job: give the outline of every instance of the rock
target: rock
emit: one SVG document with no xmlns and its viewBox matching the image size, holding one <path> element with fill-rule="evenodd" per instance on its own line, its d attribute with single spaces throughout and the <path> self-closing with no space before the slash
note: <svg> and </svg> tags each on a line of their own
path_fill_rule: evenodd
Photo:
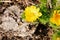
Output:
<svg viewBox="0 0 60 40">
<path fill-rule="evenodd" d="M 9 13 L 13 15 L 14 13 L 14 15 L 19 17 L 20 15 L 20 8 L 18 6 L 14 5 L 9 7 L 5 10 L 4 14 Z"/>
<path fill-rule="evenodd" d="M 4 15 L 2 17 L 2 24 L 0 25 L 0 29 L 1 27 L 4 31 L 5 29 L 5 33 L 6 32 L 12 31 L 13 33 L 13 35 L 18 36 L 24 37 L 30 35 L 31 36 L 34 32 L 36 27 L 32 28 L 32 30 L 29 30 L 29 25 L 30 23 L 20 21 L 23 19 L 20 19 L 21 15 L 21 13 L 24 11 L 19 9 L 21 8 L 17 7 L 19 6 L 14 5 L 12 6 L 11 6 L 5 9 L 7 10 L 4 11 Z M 19 24 L 19 25 L 18 26 L 18 24 Z M 8 36 L 9 36 L 9 35 L 8 34 Z"/>
<path fill-rule="evenodd" d="M 17 29 L 18 25 L 13 18 L 8 16 L 7 17 L 3 16 L 5 17 L 2 17 L 2 24 L 1 24 L 3 29 L 7 31 L 12 30 L 14 31 L 18 29 L 18 27 Z"/>
<path fill-rule="evenodd" d="M 33 26 L 32 26 L 32 30 L 29 30 L 28 26 L 29 27 L 28 25 L 31 23 L 23 23 L 20 27 L 19 25 L 20 29 L 19 27 L 20 32 L 21 33 L 17 35 L 23 37 L 28 36 L 32 36 L 32 35 L 35 31 L 36 27 L 33 28 Z"/>
</svg>

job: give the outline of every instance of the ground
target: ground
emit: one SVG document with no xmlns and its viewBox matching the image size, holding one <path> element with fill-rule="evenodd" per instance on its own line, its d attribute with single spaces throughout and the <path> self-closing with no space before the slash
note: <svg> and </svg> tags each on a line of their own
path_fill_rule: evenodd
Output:
<svg viewBox="0 0 60 40">
<path fill-rule="evenodd" d="M 53 32 L 52 28 L 47 25 L 48 24 L 44 25 L 40 23 L 37 25 L 37 21 L 35 25 L 34 23 L 33 25 L 29 23 L 24 22 L 21 18 L 21 15 L 27 5 L 28 6 L 37 4 L 41 3 L 37 0 L 33 1 L 32 0 L 28 1 L 29 0 L 25 0 L 17 1 L 19 0 L 15 1 L 17 0 L 12 0 L 12 2 L 0 2 L 0 40 L 51 40 L 51 36 Z"/>
</svg>

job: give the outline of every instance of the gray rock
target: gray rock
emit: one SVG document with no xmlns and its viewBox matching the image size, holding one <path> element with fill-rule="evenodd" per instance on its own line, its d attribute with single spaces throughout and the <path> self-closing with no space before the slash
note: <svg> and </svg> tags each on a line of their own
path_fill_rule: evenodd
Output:
<svg viewBox="0 0 60 40">
<path fill-rule="evenodd" d="M 18 27 L 17 29 L 18 25 L 13 18 L 8 16 L 7 17 L 3 16 L 5 17 L 2 17 L 2 24 L 1 24 L 3 29 L 7 31 L 12 30 L 14 31 L 18 29 Z"/>
<path fill-rule="evenodd" d="M 20 8 L 16 5 L 12 5 L 14 6 L 9 7 L 5 10 L 4 14 L 9 13 L 13 15 L 13 14 L 19 17 L 20 15 Z"/>
</svg>

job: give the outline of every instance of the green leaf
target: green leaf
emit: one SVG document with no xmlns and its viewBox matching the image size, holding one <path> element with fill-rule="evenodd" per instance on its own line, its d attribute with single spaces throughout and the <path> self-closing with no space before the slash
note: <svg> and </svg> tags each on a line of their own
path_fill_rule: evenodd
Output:
<svg viewBox="0 0 60 40">
<path fill-rule="evenodd" d="M 55 25 L 57 24 L 49 23 L 49 27 L 50 25 L 53 29 L 57 29 L 59 27 Z"/>
<path fill-rule="evenodd" d="M 56 32 L 54 35 L 53 33 L 52 40 L 56 40 L 57 36 Z"/>
<path fill-rule="evenodd" d="M 53 30 L 58 31 L 56 30 L 60 29 L 60 26 L 57 26 L 57 25 L 50 22 L 49 25 L 49 26 L 53 28 Z"/>
<path fill-rule="evenodd" d="M 40 11 L 42 14 L 42 15 L 39 20 L 40 23 L 45 24 L 48 22 L 49 22 L 49 20 L 50 16 L 48 11 L 49 11 L 47 8 L 46 3 L 42 3 L 41 5 L 40 3 Z"/>
<path fill-rule="evenodd" d="M 21 19 L 25 19 L 25 13 L 22 13 L 21 17 L 23 18 Z"/>
<path fill-rule="evenodd" d="M 56 6 L 55 9 L 56 10 L 60 10 L 60 6 Z"/>
<path fill-rule="evenodd" d="M 60 37 L 60 30 L 58 30 L 57 33 L 57 37 Z"/>
<path fill-rule="evenodd" d="M 52 36 L 52 40 L 57 40 L 55 39 L 60 38 L 60 30 L 56 31 Z"/>
<path fill-rule="evenodd" d="M 45 24 L 49 22 L 49 18 L 48 18 L 44 16 L 42 16 L 39 20 L 40 23 Z"/>
<path fill-rule="evenodd" d="M 46 0 L 40 0 L 41 2 L 46 3 L 48 1 Z"/>
<path fill-rule="evenodd" d="M 55 8 L 53 7 L 57 5 L 56 4 L 57 0 L 51 0 L 53 8 Z"/>
</svg>

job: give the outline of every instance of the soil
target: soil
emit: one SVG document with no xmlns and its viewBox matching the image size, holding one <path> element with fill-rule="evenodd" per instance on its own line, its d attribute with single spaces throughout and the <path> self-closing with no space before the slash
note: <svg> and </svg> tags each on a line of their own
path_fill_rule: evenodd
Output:
<svg viewBox="0 0 60 40">
<path fill-rule="evenodd" d="M 51 36 L 53 32 L 52 28 L 47 25 L 48 24 L 44 25 L 40 23 L 36 26 L 34 23 L 34 25 L 27 23 L 26 23 L 22 20 L 20 16 L 21 14 L 24 10 L 26 6 L 35 5 L 35 4 L 39 4 L 40 2 L 37 0 L 31 1 L 33 0 L 20 0 L 22 1 L 17 0 L 13 0 L 10 2 L 0 2 L 0 40 L 51 40 Z M 14 27 L 13 28 L 13 26 L 14 26 Z"/>
</svg>

